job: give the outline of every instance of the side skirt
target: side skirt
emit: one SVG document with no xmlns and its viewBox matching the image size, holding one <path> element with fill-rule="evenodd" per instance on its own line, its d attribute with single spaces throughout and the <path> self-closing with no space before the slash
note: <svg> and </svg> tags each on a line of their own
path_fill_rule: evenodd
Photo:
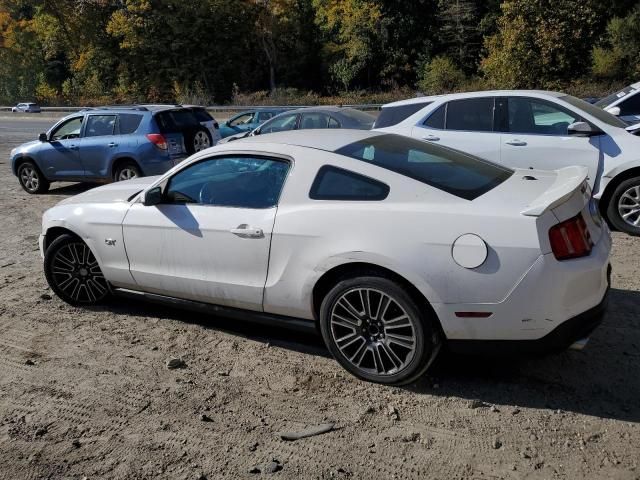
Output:
<svg viewBox="0 0 640 480">
<path fill-rule="evenodd" d="M 167 296 L 121 288 L 114 288 L 113 293 L 117 295 L 137 300 L 143 300 L 182 309 L 189 310 L 205 314 L 243 321 L 256 323 L 264 325 L 284 328 L 309 334 L 318 334 L 315 323 L 313 320 L 306 320 L 290 317 L 223 306 L 188 300 Z"/>
</svg>

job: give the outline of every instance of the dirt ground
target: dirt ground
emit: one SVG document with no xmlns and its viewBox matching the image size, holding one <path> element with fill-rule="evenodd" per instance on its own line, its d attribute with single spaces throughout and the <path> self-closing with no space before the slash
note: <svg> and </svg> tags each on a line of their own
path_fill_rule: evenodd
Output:
<svg viewBox="0 0 640 480">
<path fill-rule="evenodd" d="M 406 388 L 388 388 L 355 380 L 330 358 L 318 338 L 149 305 L 115 301 L 103 308 L 75 309 L 54 297 L 44 281 L 37 243 L 42 212 L 60 200 L 89 187 L 81 185 L 57 185 L 46 195 L 28 196 L 9 171 L 9 150 L 47 128 L 52 119 L 1 117 L 0 122 L 0 478 L 131 479 L 314 478 L 390 479 L 395 478 L 465 479 L 640 478 L 640 239 L 614 234 L 613 285 L 607 317 L 585 350 L 518 362 L 443 355 L 427 377 Z M 290 442 L 279 439 L 278 432 L 298 429 L 335 421 L 334 432 Z M 187 368 L 168 370 L 164 364 L 171 358 L 183 358 Z"/>
</svg>

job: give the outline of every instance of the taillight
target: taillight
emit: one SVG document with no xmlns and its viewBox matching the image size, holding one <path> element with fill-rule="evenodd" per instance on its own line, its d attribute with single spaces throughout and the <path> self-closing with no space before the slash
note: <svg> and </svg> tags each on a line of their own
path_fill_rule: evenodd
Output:
<svg viewBox="0 0 640 480">
<path fill-rule="evenodd" d="M 217 129 L 215 130 L 219 129 L 219 125 L 218 122 L 214 122 L 213 125 L 214 129 Z"/>
<path fill-rule="evenodd" d="M 152 143 L 158 148 L 162 150 L 167 150 L 168 148 L 168 144 L 164 136 L 160 134 L 147 134 L 146 136 L 151 143 Z"/>
<path fill-rule="evenodd" d="M 556 259 L 560 260 L 564 260 L 586 256 L 590 254 L 593 244 L 591 237 L 586 224 L 581 213 L 578 215 L 559 224 L 552 227 L 549 231 L 549 237 L 552 250 Z"/>
</svg>

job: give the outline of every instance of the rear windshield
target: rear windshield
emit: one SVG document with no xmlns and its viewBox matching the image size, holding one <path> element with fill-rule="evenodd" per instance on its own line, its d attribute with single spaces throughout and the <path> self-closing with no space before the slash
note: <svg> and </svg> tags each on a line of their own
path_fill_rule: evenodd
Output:
<svg viewBox="0 0 640 480">
<path fill-rule="evenodd" d="M 606 108 L 613 103 L 623 97 L 630 93 L 636 91 L 632 86 L 628 86 L 623 89 L 604 98 L 595 103 L 595 105 L 602 108 Z"/>
<path fill-rule="evenodd" d="M 193 111 L 184 109 L 182 110 L 175 110 L 163 111 L 156 114 L 155 117 L 162 133 L 180 132 L 193 127 L 199 126 L 200 124 Z"/>
<path fill-rule="evenodd" d="M 367 113 L 355 109 L 349 108 L 344 108 L 340 113 L 344 116 L 354 121 L 364 129 L 371 129 L 375 121 L 375 117 Z"/>
<path fill-rule="evenodd" d="M 491 190 L 513 175 L 513 170 L 454 150 L 420 141 L 412 138 L 391 134 L 370 137 L 347 145 L 334 151 L 339 154 L 367 162 L 403 175 L 449 193 L 468 200 L 472 200 Z"/>
<path fill-rule="evenodd" d="M 380 114 L 375 123 L 375 128 L 383 128 L 395 125 L 417 112 L 433 102 L 420 102 L 418 103 L 413 103 L 404 105 L 385 107 L 383 107 Z"/>
<path fill-rule="evenodd" d="M 572 96 L 567 95 L 560 97 L 560 99 L 583 111 L 601 121 L 611 126 L 617 127 L 626 128 L 627 124 L 619 118 L 604 110 L 600 107 L 589 103 L 585 101 Z"/>
</svg>

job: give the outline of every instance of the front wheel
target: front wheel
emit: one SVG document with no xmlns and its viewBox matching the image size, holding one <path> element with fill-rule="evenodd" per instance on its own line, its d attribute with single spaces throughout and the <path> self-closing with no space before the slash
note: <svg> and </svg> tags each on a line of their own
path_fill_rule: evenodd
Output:
<svg viewBox="0 0 640 480">
<path fill-rule="evenodd" d="M 616 229 L 631 235 L 640 236 L 640 177 L 633 177 L 622 182 L 617 186 L 607 206 L 607 218 Z"/>
<path fill-rule="evenodd" d="M 53 291 L 65 302 L 75 306 L 98 304 L 107 298 L 110 292 L 109 286 L 101 270 L 95 257 L 87 245 L 80 238 L 66 234 L 55 239 L 47 249 L 45 253 L 44 266 L 46 280 Z"/>
<path fill-rule="evenodd" d="M 437 355 L 441 344 L 441 338 L 430 314 L 421 310 L 403 288 L 393 281 L 380 277 L 364 276 L 342 280 L 327 294 L 322 303 L 320 313 L 320 326 L 323 338 L 330 352 L 343 367 L 358 378 L 382 384 L 399 385 L 413 382 L 425 372 Z"/>
<path fill-rule="evenodd" d="M 20 184 L 25 191 L 31 194 L 37 194 L 46 192 L 49 189 L 50 185 L 48 181 L 44 176 L 36 165 L 31 161 L 24 161 L 18 168 L 18 177 Z"/>
</svg>

